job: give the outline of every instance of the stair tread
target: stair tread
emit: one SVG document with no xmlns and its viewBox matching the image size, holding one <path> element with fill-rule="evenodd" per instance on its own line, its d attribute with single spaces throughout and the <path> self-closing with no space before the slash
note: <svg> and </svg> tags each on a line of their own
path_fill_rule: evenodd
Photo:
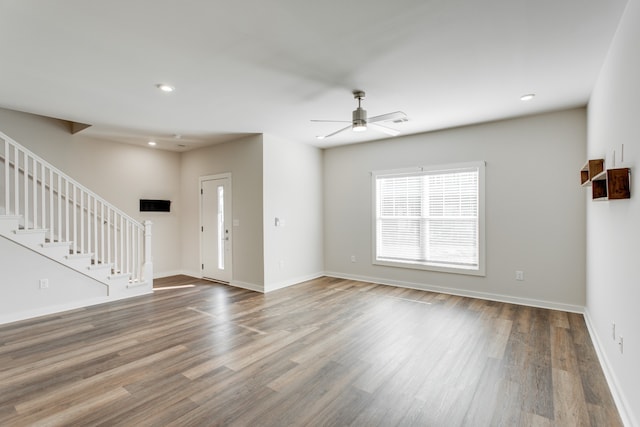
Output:
<svg viewBox="0 0 640 427">
<path fill-rule="evenodd" d="M 66 258 L 69 259 L 89 258 L 93 257 L 93 254 L 91 253 L 75 253 L 77 254 L 72 254 L 66 255 Z"/>
<path fill-rule="evenodd" d="M 56 247 L 69 246 L 73 243 L 71 242 L 45 242 L 41 245 L 44 247 Z"/>
<path fill-rule="evenodd" d="M 89 270 L 94 270 L 108 268 L 110 269 L 113 268 L 113 264 L 101 263 L 97 263 L 99 264 L 92 264 L 89 266 L 88 267 Z"/>
<path fill-rule="evenodd" d="M 27 234 L 44 233 L 48 232 L 48 229 L 20 229 L 12 231 L 16 234 Z"/>
</svg>

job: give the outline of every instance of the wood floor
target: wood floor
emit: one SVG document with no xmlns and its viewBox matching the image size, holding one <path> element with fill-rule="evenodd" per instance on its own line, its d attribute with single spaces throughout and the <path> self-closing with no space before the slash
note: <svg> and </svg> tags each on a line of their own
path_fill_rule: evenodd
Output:
<svg viewBox="0 0 640 427">
<path fill-rule="evenodd" d="M 265 295 L 182 276 L 155 281 L 161 288 L 151 295 L 0 326 L 0 425 L 153 426 L 622 426 L 581 315 L 337 279 L 323 278 Z"/>
</svg>

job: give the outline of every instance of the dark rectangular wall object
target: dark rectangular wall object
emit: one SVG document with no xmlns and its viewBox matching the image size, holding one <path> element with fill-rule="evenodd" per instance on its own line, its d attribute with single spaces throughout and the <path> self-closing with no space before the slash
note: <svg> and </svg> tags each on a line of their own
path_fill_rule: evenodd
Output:
<svg viewBox="0 0 640 427">
<path fill-rule="evenodd" d="M 171 202 L 170 200 L 158 200 L 144 199 L 140 199 L 140 212 L 170 212 L 170 208 Z"/>
</svg>

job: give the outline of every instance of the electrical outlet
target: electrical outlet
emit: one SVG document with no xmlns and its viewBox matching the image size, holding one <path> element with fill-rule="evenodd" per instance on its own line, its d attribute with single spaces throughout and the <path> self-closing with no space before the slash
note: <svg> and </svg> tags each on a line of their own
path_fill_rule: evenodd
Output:
<svg viewBox="0 0 640 427">
<path fill-rule="evenodd" d="M 351 257 L 350 258 L 352 263 L 355 263 L 356 261 L 356 257 L 355 255 L 351 255 Z"/>
<path fill-rule="evenodd" d="M 41 289 L 45 289 L 49 287 L 49 284 L 48 279 L 40 279 L 39 282 L 39 288 Z"/>
<path fill-rule="evenodd" d="M 524 281 L 524 272 L 519 270 L 515 272 L 515 279 L 518 281 Z"/>
<path fill-rule="evenodd" d="M 612 338 L 615 342 L 616 338 L 616 327 L 615 322 L 612 322 Z"/>
<path fill-rule="evenodd" d="M 620 336 L 618 342 L 620 353 L 623 354 L 624 347 L 622 346 L 624 345 L 623 338 L 624 337 Z"/>
</svg>

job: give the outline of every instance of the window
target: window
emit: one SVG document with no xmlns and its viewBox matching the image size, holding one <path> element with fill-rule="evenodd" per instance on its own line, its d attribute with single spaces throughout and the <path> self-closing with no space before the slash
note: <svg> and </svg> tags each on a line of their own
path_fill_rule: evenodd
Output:
<svg viewBox="0 0 640 427">
<path fill-rule="evenodd" d="M 385 265 L 478 275 L 484 275 L 484 162 L 416 168 L 409 170 L 373 172 L 373 185 L 375 210 L 374 233 L 374 264 Z"/>
</svg>

